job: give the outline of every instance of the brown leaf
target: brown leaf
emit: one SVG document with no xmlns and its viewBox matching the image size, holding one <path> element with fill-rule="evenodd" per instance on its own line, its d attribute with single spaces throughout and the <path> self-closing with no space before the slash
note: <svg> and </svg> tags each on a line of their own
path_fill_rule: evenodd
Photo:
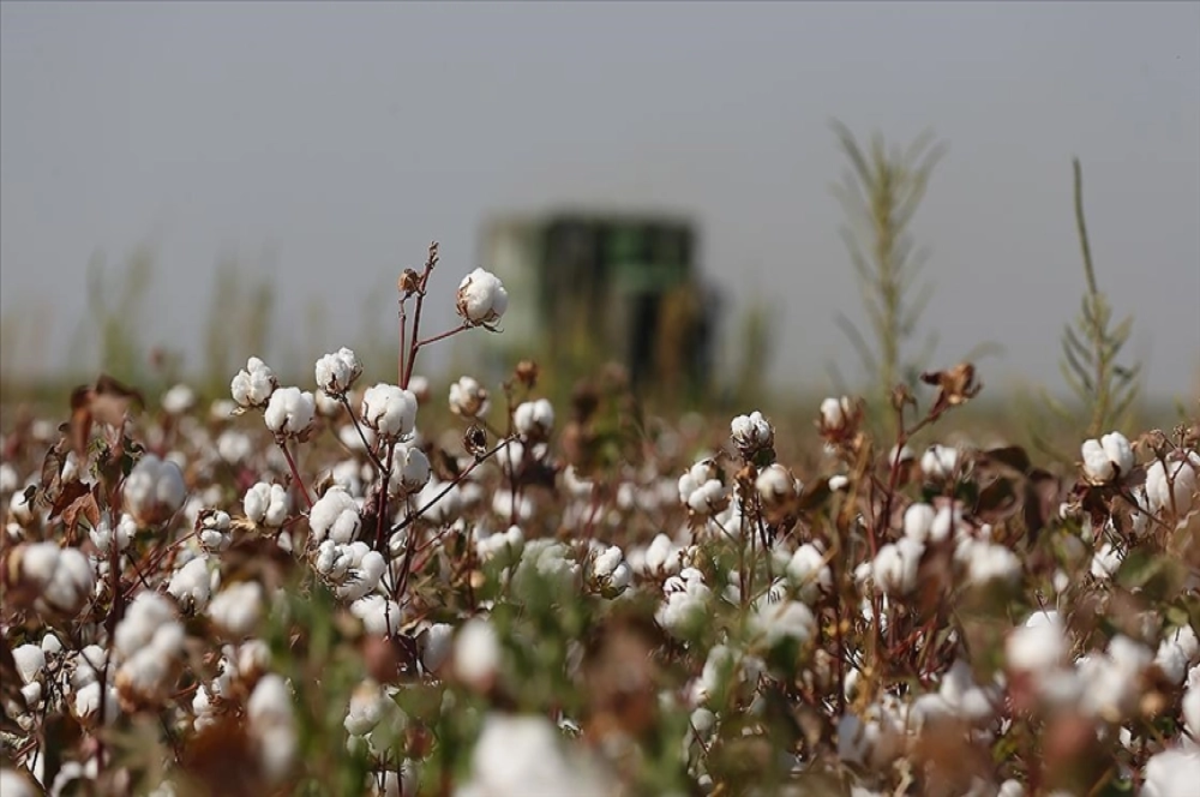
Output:
<svg viewBox="0 0 1200 797">
<path fill-rule="evenodd" d="M 989 464 L 996 463 L 1023 474 L 1029 472 L 1032 464 L 1027 452 L 1020 446 L 1013 445 L 989 450 L 979 455 L 982 461 Z"/>
<path fill-rule="evenodd" d="M 136 401 L 139 408 L 144 408 L 145 403 L 141 393 L 102 373 L 94 385 L 81 385 L 72 391 L 70 403 L 71 413 L 69 428 L 72 448 L 80 458 L 84 458 L 92 424 L 96 422 L 115 427 L 123 426 L 131 404 Z"/>
<path fill-rule="evenodd" d="M 936 386 L 940 389 L 930 414 L 937 414 L 950 407 L 961 405 L 977 395 L 983 386 L 975 381 L 975 369 L 972 364 L 964 362 L 944 371 L 922 373 L 920 377 L 924 383 Z"/>
</svg>

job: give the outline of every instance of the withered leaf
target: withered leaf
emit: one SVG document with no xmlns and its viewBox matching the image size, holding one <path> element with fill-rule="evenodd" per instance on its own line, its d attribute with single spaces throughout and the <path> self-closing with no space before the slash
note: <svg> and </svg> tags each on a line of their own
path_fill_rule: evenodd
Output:
<svg viewBox="0 0 1200 797">
<path fill-rule="evenodd" d="M 1017 494 L 1011 480 L 1001 478 L 993 481 L 981 490 L 976 500 L 973 513 L 986 523 L 994 524 L 1008 515 L 1017 507 Z"/>
<path fill-rule="evenodd" d="M 937 414 L 950 407 L 961 405 L 977 395 L 983 386 L 975 381 L 975 367 L 970 363 L 965 362 L 943 371 L 921 373 L 920 378 L 924 383 L 937 386 L 939 390 L 931 414 Z"/>
<path fill-rule="evenodd" d="M 987 463 L 998 463 L 1023 474 L 1029 471 L 1032 463 L 1027 453 L 1022 447 L 1014 445 L 987 450 L 980 456 Z"/>
</svg>

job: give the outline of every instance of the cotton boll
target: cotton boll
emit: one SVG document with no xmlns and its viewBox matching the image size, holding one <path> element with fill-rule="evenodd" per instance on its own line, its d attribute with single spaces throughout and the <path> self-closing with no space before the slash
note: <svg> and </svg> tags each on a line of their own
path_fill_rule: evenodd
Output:
<svg viewBox="0 0 1200 797">
<path fill-rule="evenodd" d="M 590 558 L 591 574 L 592 580 L 598 584 L 605 595 L 611 597 L 621 593 L 628 587 L 632 580 L 632 572 L 625 560 L 622 549 L 617 546 L 604 547 Z"/>
<path fill-rule="evenodd" d="M 278 436 L 303 438 L 310 430 L 316 414 L 315 400 L 311 392 L 303 391 L 296 387 L 277 388 L 270 397 L 264 416 L 264 421 L 268 429 Z"/>
<path fill-rule="evenodd" d="M 383 439 L 394 442 L 412 434 L 415 427 L 415 421 L 418 405 L 416 398 L 411 392 L 392 385 L 381 383 L 367 389 L 364 393 L 361 410 L 362 421 Z"/>
<path fill-rule="evenodd" d="M 167 592 L 178 601 L 181 607 L 199 612 L 204 610 L 210 597 L 212 580 L 208 568 L 208 557 L 198 555 L 174 572 L 168 585 Z"/>
<path fill-rule="evenodd" d="M 431 477 L 431 465 L 423 450 L 414 446 L 399 444 L 393 452 L 391 476 L 389 482 L 389 496 L 400 497 L 419 493 L 428 483 Z"/>
<path fill-rule="evenodd" d="M 272 370 L 260 358 L 252 357 L 248 360 L 246 368 L 241 370 L 231 382 L 231 394 L 234 401 L 241 408 L 265 407 L 274 391 L 278 386 L 278 382 Z"/>
<path fill-rule="evenodd" d="M 958 464 L 958 453 L 957 449 L 933 443 L 922 456 L 920 466 L 926 477 L 935 480 L 944 480 L 949 478 L 954 472 Z"/>
<path fill-rule="evenodd" d="M 114 532 L 107 515 L 102 516 L 99 524 L 89 531 L 89 537 L 99 553 L 105 556 L 109 553 L 115 539 L 118 552 L 124 551 L 128 546 L 131 539 L 136 533 L 136 523 L 131 516 L 124 514 Z"/>
<path fill-rule="evenodd" d="M 575 797 L 600 797 L 614 793 L 613 786 L 595 765 L 581 754 L 567 755 L 560 731 L 543 716 L 509 716 L 491 713 L 486 719 L 472 755 L 469 779 L 459 787 L 458 797 L 487 797 L 571 795 Z"/>
<path fill-rule="evenodd" d="M 17 769 L 2 768 L 0 772 L 0 793 L 8 797 L 34 797 L 42 793 L 41 789 L 35 786 L 28 775 Z"/>
<path fill-rule="evenodd" d="M 87 557 L 76 548 L 61 549 L 53 542 L 18 545 L 11 553 L 8 561 L 9 573 L 16 573 L 15 583 L 23 593 L 33 596 L 33 606 L 38 612 L 73 617 L 82 609 L 93 590 L 94 575 Z"/>
<path fill-rule="evenodd" d="M 248 636 L 255 630 L 263 612 L 263 588 L 256 580 L 227 584 L 210 602 L 207 613 L 216 625 L 230 637 L 241 638 Z"/>
<path fill-rule="evenodd" d="M 812 611 L 802 603 L 795 601 L 782 601 L 775 603 L 760 599 L 755 605 L 755 609 L 750 621 L 756 632 L 764 637 L 766 646 L 772 647 L 785 640 L 791 639 L 805 645 L 815 632 L 816 622 Z"/>
<path fill-rule="evenodd" d="M 1091 576 L 1103 581 L 1110 580 L 1120 567 L 1123 557 L 1119 549 L 1110 543 L 1104 543 L 1096 552 L 1093 557 L 1090 568 Z"/>
<path fill-rule="evenodd" d="M 477 691 L 487 691 L 495 680 L 501 663 L 501 651 L 498 638 L 492 624 L 479 616 L 467 621 L 460 629 L 455 640 L 454 649 L 454 671 L 457 677 L 469 687 Z"/>
<path fill-rule="evenodd" d="M 774 441 L 774 429 L 761 412 L 755 411 L 748 415 L 738 415 L 731 421 L 731 439 L 734 444 L 743 455 L 749 457 L 762 450 L 770 448 Z"/>
<path fill-rule="evenodd" d="M 124 482 L 123 493 L 126 510 L 143 526 L 155 525 L 169 519 L 182 507 L 186 494 L 182 471 L 175 463 L 163 461 L 153 454 L 147 454 L 138 461 Z"/>
<path fill-rule="evenodd" d="M 201 546 L 208 552 L 218 552 L 226 550 L 232 543 L 231 531 L 232 520 L 228 514 L 221 510 L 203 510 L 198 517 L 197 536 Z"/>
<path fill-rule="evenodd" d="M 449 391 L 449 408 L 455 414 L 465 418 L 481 418 L 486 415 L 490 407 L 489 393 L 478 381 L 469 376 L 461 376 L 459 380 L 451 385 Z"/>
<path fill-rule="evenodd" d="M 492 273 L 481 268 L 476 268 L 461 280 L 456 297 L 456 311 L 470 325 L 491 328 L 499 322 L 507 308 L 508 302 L 508 294 L 500 280 Z"/>
<path fill-rule="evenodd" d="M 379 724 L 384 712 L 384 701 L 388 700 L 381 687 L 373 681 L 365 681 L 357 686 L 352 693 L 343 726 L 350 735 L 362 737 L 368 734 Z"/>
<path fill-rule="evenodd" d="M 261 768 L 268 781 L 275 783 L 281 782 L 289 772 L 295 757 L 297 742 L 291 692 L 282 678 L 274 674 L 267 674 L 258 681 L 247 703 L 248 731 L 256 743 Z"/>
<path fill-rule="evenodd" d="M 764 504 L 769 507 L 785 505 L 789 501 L 799 495 L 802 486 L 787 468 L 775 462 L 761 470 L 755 481 L 755 488 Z"/>
<path fill-rule="evenodd" d="M 387 567 L 382 555 L 377 551 L 370 551 L 364 555 L 358 565 L 349 572 L 346 582 L 338 586 L 336 591 L 339 597 L 351 602 L 359 599 L 373 591 L 379 586 L 380 580 Z"/>
<path fill-rule="evenodd" d="M 315 380 L 321 391 L 335 399 L 343 397 L 363 371 L 363 366 L 351 349 L 343 347 L 336 352 L 325 355 L 316 361 L 314 370 Z"/>
<path fill-rule="evenodd" d="M 929 539 L 937 512 L 929 503 L 914 503 L 908 507 L 905 513 L 903 523 L 905 536 L 918 542 L 923 543 Z"/>
<path fill-rule="evenodd" d="M 1114 466 L 1099 440 L 1093 439 L 1087 439 L 1082 445 L 1081 449 L 1082 465 L 1085 476 L 1094 483 L 1102 484 L 1111 480 L 1114 475 Z"/>
<path fill-rule="evenodd" d="M 444 623 L 433 623 L 418 636 L 418 643 L 422 665 L 426 672 L 438 674 L 454 649 L 454 630 L 451 625 Z"/>
<path fill-rule="evenodd" d="M 313 541 L 319 543 L 327 537 L 340 544 L 347 544 L 357 537 L 361 527 L 361 519 L 357 502 L 342 486 L 335 485 L 316 501 L 310 512 L 309 523 Z"/>
<path fill-rule="evenodd" d="M 788 578 L 799 590 L 798 595 L 804 602 L 810 602 L 816 598 L 819 590 L 828 590 L 832 588 L 832 575 L 823 552 L 811 543 L 799 546 L 788 562 L 786 569 Z"/>
<path fill-rule="evenodd" d="M 1200 748 L 1171 748 L 1154 755 L 1147 760 L 1144 770 L 1144 782 L 1140 793 L 1141 797 L 1194 797 L 1197 783 L 1200 779 Z"/>
<path fill-rule="evenodd" d="M 518 406 L 514 412 L 514 426 L 518 433 L 525 439 L 533 441 L 547 440 L 554 427 L 555 417 L 553 407 L 549 401 L 543 398 L 533 401 L 524 402 Z"/>
<path fill-rule="evenodd" d="M 718 480 L 719 472 L 714 460 L 707 459 L 696 463 L 678 480 L 680 500 L 691 510 L 702 517 L 718 513 L 726 506 L 728 495 L 724 485 Z"/>
<path fill-rule="evenodd" d="M 840 431 L 844 429 L 853 417 L 854 411 L 853 403 L 849 397 L 843 396 L 839 398 L 830 397 L 823 400 L 820 406 L 821 425 L 825 431 Z"/>
<path fill-rule="evenodd" d="M 923 545 L 908 538 L 904 538 L 896 543 L 890 543 L 880 548 L 872 564 L 872 573 L 875 583 L 888 595 L 904 595 L 910 592 L 916 587 L 919 564 L 924 550 Z"/>
<path fill-rule="evenodd" d="M 1197 474 L 1200 469 L 1200 454 L 1189 452 L 1185 456 L 1168 456 L 1165 466 L 1163 460 L 1156 460 L 1150 464 L 1146 471 L 1145 491 L 1148 505 L 1152 513 L 1170 514 L 1181 518 L 1190 511 L 1197 491 Z"/>
<path fill-rule="evenodd" d="M 397 603 L 377 594 L 372 594 L 353 602 L 350 606 L 350 612 L 363 623 L 364 630 L 369 634 L 376 636 L 382 636 L 396 633 L 400 626 L 402 618 L 401 610 Z"/>
<path fill-rule="evenodd" d="M 164 411 L 171 415 L 182 415 L 188 412 L 195 406 L 196 400 L 194 391 L 185 384 L 176 384 L 163 395 L 162 404 Z"/>
<path fill-rule="evenodd" d="M 1013 582 L 1019 580 L 1021 573 L 1021 561 L 1010 549 L 1000 545 L 968 539 L 956 552 L 956 558 L 967 561 L 967 579 L 969 583 L 983 585 L 994 581 Z"/>
<path fill-rule="evenodd" d="M 1011 632 L 1008 637 L 1005 648 L 1007 664 L 1011 670 L 1045 673 L 1061 665 L 1065 661 L 1068 649 L 1063 627 L 1057 613 L 1035 612 L 1023 626 Z"/>
<path fill-rule="evenodd" d="M 253 523 L 271 528 L 279 528 L 287 519 L 291 511 L 291 498 L 282 485 L 258 482 L 247 491 L 243 499 L 243 510 L 247 518 Z"/>
</svg>

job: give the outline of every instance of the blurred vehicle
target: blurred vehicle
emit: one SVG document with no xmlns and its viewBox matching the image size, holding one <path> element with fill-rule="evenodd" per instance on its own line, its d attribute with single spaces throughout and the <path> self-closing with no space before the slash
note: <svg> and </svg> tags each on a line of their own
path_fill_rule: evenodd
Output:
<svg viewBox="0 0 1200 797">
<path fill-rule="evenodd" d="M 719 307 L 715 294 L 699 279 L 699 240 L 694 223 L 685 217 L 653 212 L 602 212 L 563 208 L 535 215 L 493 217 L 485 224 L 481 238 L 481 262 L 501 277 L 513 297 L 535 297 L 530 311 L 510 312 L 504 319 L 506 344 L 521 350 L 538 353 L 544 362 L 562 373 L 578 374 L 606 361 L 624 365 L 635 388 L 704 391 L 710 382 Z"/>
</svg>

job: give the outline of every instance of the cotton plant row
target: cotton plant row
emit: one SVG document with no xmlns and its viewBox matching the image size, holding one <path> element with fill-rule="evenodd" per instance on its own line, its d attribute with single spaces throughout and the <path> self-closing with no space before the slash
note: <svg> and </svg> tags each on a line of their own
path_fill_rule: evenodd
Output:
<svg viewBox="0 0 1200 797">
<path fill-rule="evenodd" d="M 728 794 L 980 795 L 1191 794 L 1200 775 L 1200 493 L 1196 427 L 1083 441 L 1074 472 L 1038 468 L 1023 449 L 935 442 L 936 422 L 979 392 L 969 365 L 923 376 L 935 393 L 920 412 L 915 396 L 896 391 L 896 439 L 872 436 L 862 401 L 834 396 L 814 408 L 812 429 L 779 429 L 759 411 L 724 420 L 633 420 L 622 382 L 582 384 L 567 406 L 539 397 L 537 367 L 526 360 L 497 386 L 463 375 L 442 392 L 447 423 L 434 428 L 434 390 L 414 370 L 420 348 L 476 327 L 497 331 L 509 299 L 498 279 L 480 268 L 463 279 L 454 298 L 460 326 L 422 339 L 418 319 L 438 254 L 433 247 L 422 272 L 406 271 L 398 283 L 401 350 L 396 382 L 369 380 L 349 347 L 318 358 L 310 385 L 286 385 L 256 356 L 232 378 L 229 395 L 205 407 L 185 385 L 166 392 L 156 417 L 96 413 L 86 441 L 45 422 L 23 426 L 6 439 L 0 491 L 6 504 L 0 660 L 4 760 L 0 793 L 317 793 L 503 795 Z M 799 469 L 776 451 L 816 448 L 818 465 Z"/>
</svg>

